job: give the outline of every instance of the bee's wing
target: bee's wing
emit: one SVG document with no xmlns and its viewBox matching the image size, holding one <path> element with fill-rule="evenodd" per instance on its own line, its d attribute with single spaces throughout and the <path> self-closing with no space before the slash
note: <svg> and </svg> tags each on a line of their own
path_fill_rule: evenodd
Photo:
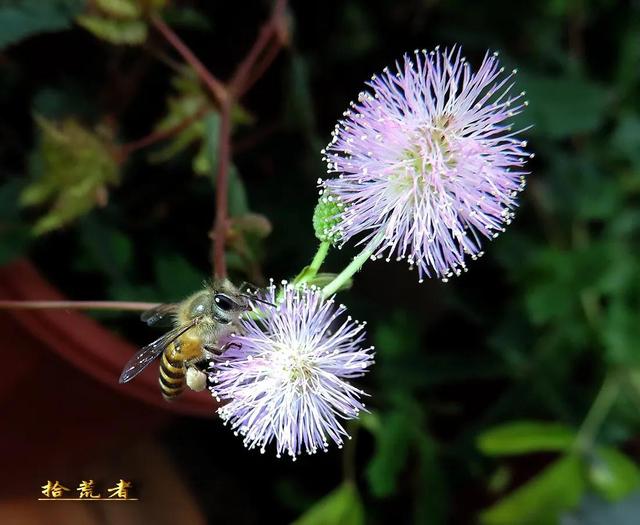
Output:
<svg viewBox="0 0 640 525">
<path fill-rule="evenodd" d="M 168 332 L 148 345 L 139 350 L 125 365 L 119 379 L 119 383 L 125 383 L 131 380 L 141 372 L 162 353 L 165 348 L 179 337 L 198 323 L 199 318 L 196 318 L 186 325 L 178 327 Z"/>
<path fill-rule="evenodd" d="M 162 304 L 144 312 L 141 315 L 141 320 L 150 326 L 172 326 L 178 308 L 178 304 L 174 303 L 170 303 L 166 304 Z"/>
</svg>

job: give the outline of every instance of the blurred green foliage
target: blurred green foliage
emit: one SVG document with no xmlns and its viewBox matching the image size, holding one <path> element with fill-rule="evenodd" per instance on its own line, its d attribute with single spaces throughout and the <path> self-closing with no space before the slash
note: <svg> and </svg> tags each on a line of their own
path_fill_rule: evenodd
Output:
<svg viewBox="0 0 640 525">
<path fill-rule="evenodd" d="M 108 187 L 119 182 L 119 171 L 114 152 L 111 147 L 108 129 L 89 130 L 74 119 L 70 118 L 59 123 L 55 123 L 36 115 L 35 119 L 41 131 L 38 149 L 33 152 L 30 161 L 30 171 L 33 178 L 32 182 L 26 186 L 20 197 L 21 203 L 26 206 L 38 206 L 51 203 L 49 211 L 34 224 L 34 233 L 41 234 L 56 229 L 85 214 L 98 204 L 105 206 L 108 198 Z"/>
<path fill-rule="evenodd" d="M 627 525 L 638 522 L 640 397 L 640 10 L 636 4 L 597 0 L 547 0 L 529 5 L 497 0 L 482 2 L 394 2 L 352 0 L 290 5 L 291 45 L 233 114 L 232 161 L 229 184 L 230 228 L 227 257 L 234 278 L 262 284 L 269 275 L 279 279 L 299 274 L 317 247 L 312 223 L 317 178 L 324 175 L 319 152 L 339 116 L 372 73 L 392 63 L 407 50 L 460 43 L 472 64 L 478 64 L 486 49 L 499 49 L 506 68 L 519 68 L 514 90 L 526 90 L 530 105 L 517 120 L 536 155 L 516 220 L 498 240 L 485 246 L 486 257 L 470 265 L 468 274 L 445 285 L 431 281 L 419 287 L 414 275 L 394 264 L 370 263 L 358 274 L 344 300 L 358 318 L 367 318 L 378 361 L 364 388 L 373 395 L 345 450 L 287 465 L 247 453 L 203 421 L 168 444 L 200 450 L 198 462 L 182 461 L 187 476 L 197 478 L 202 503 L 212 522 L 259 523 L 246 502 L 284 522 L 333 525 L 370 523 L 550 525 Z M 191 70 L 176 61 L 147 23 L 148 12 L 159 11 L 219 78 L 225 78 L 250 46 L 270 3 L 140 2 L 129 0 L 71 1 L 0 0 L 0 46 L 4 51 L 0 84 L 0 166 L 10 175 L 0 188 L 0 262 L 28 254 L 56 284 L 73 297 L 170 301 L 192 292 L 210 273 L 209 256 L 220 121 L 217 108 Z M 167 135 L 144 151 L 133 150 L 121 165 L 114 154 L 150 134 Z M 322 271 L 339 271 L 355 252 L 331 253 Z M 211 493 L 227 486 L 228 514 L 211 503 Z M 212 459 L 206 440 L 237 448 Z M 80 45 L 95 58 L 89 64 L 70 53 Z M 32 232 L 57 232 L 34 239 Z M 121 330 L 123 322 L 103 319 Z M 21 210 L 20 201 L 37 207 Z"/>
<path fill-rule="evenodd" d="M 52 0 L 45 2 L 38 0 L 1 0 L 0 5 L 0 26 L 2 30 L 0 34 L 0 49 L 4 48 L 31 36 L 46 32 L 55 32 L 72 28 L 74 16 L 78 14 L 84 6 L 86 0 Z"/>
</svg>

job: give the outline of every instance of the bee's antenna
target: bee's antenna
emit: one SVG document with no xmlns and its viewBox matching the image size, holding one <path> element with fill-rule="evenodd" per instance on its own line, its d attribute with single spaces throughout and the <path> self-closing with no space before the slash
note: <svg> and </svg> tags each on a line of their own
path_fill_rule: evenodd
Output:
<svg viewBox="0 0 640 525">
<path fill-rule="evenodd" d="M 258 298 L 249 294 L 242 293 L 238 295 L 240 295 L 247 298 L 252 301 L 254 301 L 265 304 L 271 306 L 275 308 L 277 307 L 276 305 L 272 303 Z"/>
</svg>

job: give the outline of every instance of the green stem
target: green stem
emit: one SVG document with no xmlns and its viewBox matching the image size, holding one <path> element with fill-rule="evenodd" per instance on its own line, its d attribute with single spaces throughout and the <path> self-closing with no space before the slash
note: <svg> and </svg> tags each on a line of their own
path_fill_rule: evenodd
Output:
<svg viewBox="0 0 640 525">
<path fill-rule="evenodd" d="M 331 245 L 329 241 L 322 241 L 319 246 L 318 250 L 315 255 L 309 267 L 313 271 L 313 275 L 317 274 L 319 270 L 327 255 Z"/>
<path fill-rule="evenodd" d="M 294 278 L 293 283 L 296 287 L 314 278 L 317 274 L 327 255 L 331 245 L 329 241 L 322 241 L 319 246 L 317 251 L 310 265 L 306 267 Z"/>
<path fill-rule="evenodd" d="M 378 247 L 383 237 L 383 231 L 369 242 L 359 255 L 356 256 L 350 264 L 327 285 L 323 288 L 322 293 L 324 298 L 331 296 L 357 272 L 371 256 Z"/>
<path fill-rule="evenodd" d="M 580 428 L 574 445 L 577 450 L 581 452 L 588 452 L 593 446 L 596 436 L 614 404 L 618 396 L 620 389 L 620 385 L 617 375 L 609 372 L 606 377 L 591 407 Z"/>
</svg>

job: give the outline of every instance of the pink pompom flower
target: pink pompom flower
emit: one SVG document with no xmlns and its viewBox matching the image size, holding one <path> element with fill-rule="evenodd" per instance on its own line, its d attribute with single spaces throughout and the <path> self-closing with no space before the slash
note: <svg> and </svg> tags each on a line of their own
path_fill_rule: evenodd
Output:
<svg viewBox="0 0 640 525">
<path fill-rule="evenodd" d="M 346 432 L 340 421 L 356 418 L 364 406 L 360 399 L 365 393 L 351 384 L 350 380 L 364 374 L 373 362 L 373 347 L 363 348 L 365 323 L 358 323 L 346 314 L 346 307 L 335 303 L 333 298 L 323 299 L 320 289 L 307 287 L 297 288 L 285 284 L 280 299 L 273 283 L 262 298 L 278 307 L 260 305 L 261 315 L 242 318 L 239 333 L 229 337 L 226 352 L 211 363 L 210 378 L 212 395 L 224 404 L 218 410 L 220 417 L 242 436 L 248 448 L 259 448 L 262 453 L 271 442 L 275 442 L 277 456 L 286 453 L 294 459 L 303 452 L 312 453 L 327 449 L 330 441 L 342 446 Z"/>
<path fill-rule="evenodd" d="M 332 133 L 332 140 L 323 152 L 329 172 L 339 176 L 319 181 L 322 199 L 335 202 L 340 211 L 335 226 L 328 236 L 342 244 L 357 236 L 360 243 L 377 243 L 371 258 L 406 259 L 411 267 L 417 267 L 420 281 L 427 275 L 445 279 L 466 269 L 466 257 L 476 258 L 481 255 L 481 238 L 495 238 L 511 222 L 518 192 L 524 188 L 525 162 L 531 155 L 525 151 L 526 144 L 511 127 L 510 119 L 522 111 L 527 104 L 522 93 L 511 95 L 515 70 L 505 75 L 496 54 L 487 54 L 475 73 L 457 48 L 443 51 L 437 48 L 430 52 L 423 50 L 405 56 L 393 72 L 386 67 L 380 76 L 373 76 Z"/>
</svg>

